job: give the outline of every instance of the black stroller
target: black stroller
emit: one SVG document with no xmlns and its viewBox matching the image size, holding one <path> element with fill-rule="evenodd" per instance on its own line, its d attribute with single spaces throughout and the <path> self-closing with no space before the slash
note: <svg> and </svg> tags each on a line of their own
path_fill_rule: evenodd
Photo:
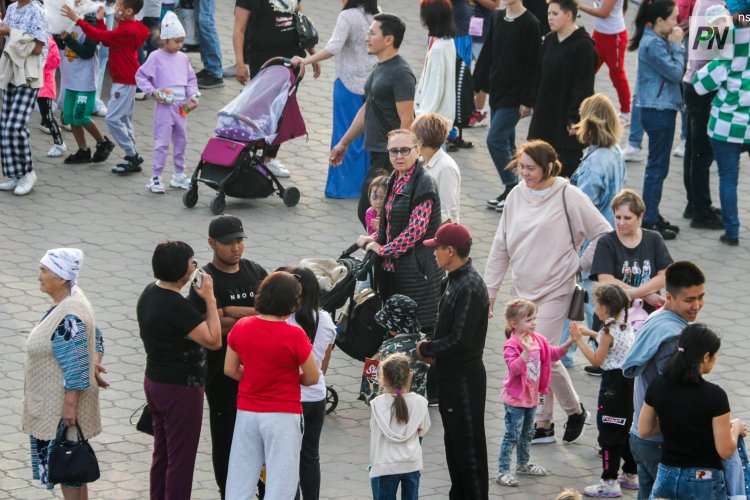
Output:
<svg viewBox="0 0 750 500">
<path fill-rule="evenodd" d="M 306 135 L 306 128 L 296 98 L 296 91 L 304 75 L 304 65 L 294 67 L 288 59 L 277 57 L 266 62 L 259 73 L 247 84 L 239 95 L 218 113 L 216 136 L 209 140 L 201 155 L 201 159 L 191 179 L 190 187 L 183 196 L 183 203 L 188 209 L 196 205 L 198 198 L 198 182 L 203 183 L 218 192 L 210 206 L 211 212 L 216 215 L 222 214 L 226 205 L 226 196 L 238 198 L 265 198 L 276 192 L 288 207 L 296 206 L 301 195 L 296 187 L 283 188 L 277 177 L 263 164 L 267 149 L 294 138 Z"/>
</svg>

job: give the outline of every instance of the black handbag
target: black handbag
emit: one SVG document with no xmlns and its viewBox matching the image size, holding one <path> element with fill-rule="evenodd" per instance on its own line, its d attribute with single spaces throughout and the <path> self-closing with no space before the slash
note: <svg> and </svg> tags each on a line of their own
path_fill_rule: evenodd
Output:
<svg viewBox="0 0 750 500">
<path fill-rule="evenodd" d="M 49 451 L 48 462 L 48 474 L 49 482 L 53 484 L 66 483 L 89 483 L 97 480 L 100 476 L 98 461 L 92 448 L 83 435 L 80 425 L 76 422 L 78 441 L 70 441 L 64 438 L 68 426 L 60 426 L 54 443 Z"/>
<path fill-rule="evenodd" d="M 305 14 L 298 12 L 294 12 L 293 17 L 295 26 L 298 36 L 298 42 L 300 47 L 304 49 L 309 50 L 315 47 L 319 40 L 319 35 L 311 20 Z"/>
<path fill-rule="evenodd" d="M 140 417 L 135 425 L 137 430 L 152 436 L 154 435 L 153 428 L 153 421 L 151 412 L 147 403 L 144 403 L 143 405 L 134 411 L 130 418 L 130 423 L 132 424 L 133 417 L 137 414 L 139 410 L 142 410 Z"/>
<path fill-rule="evenodd" d="M 572 321 L 582 321 L 585 319 L 584 308 L 584 304 L 588 302 L 588 293 L 583 286 L 581 274 L 580 271 L 576 273 L 576 282 L 568 314 L 568 319 Z M 562 195 L 564 210 L 571 238 L 571 242 L 576 253 L 578 252 L 576 247 L 566 203 L 565 192 L 568 186 L 565 186 L 562 191 Z"/>
</svg>

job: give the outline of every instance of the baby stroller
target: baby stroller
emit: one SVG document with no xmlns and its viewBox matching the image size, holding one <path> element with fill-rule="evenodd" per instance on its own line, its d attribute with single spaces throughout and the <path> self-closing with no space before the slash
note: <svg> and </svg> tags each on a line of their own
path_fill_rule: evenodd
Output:
<svg viewBox="0 0 750 500">
<path fill-rule="evenodd" d="M 190 188 L 183 194 L 183 203 L 188 209 L 196 205 L 198 198 L 198 182 L 203 183 L 218 193 L 209 206 L 214 215 L 223 214 L 226 204 L 226 196 L 238 198 L 265 198 L 276 192 L 288 207 L 296 206 L 301 195 L 296 187 L 283 188 L 277 177 L 263 164 L 267 149 L 307 133 L 296 98 L 297 88 L 304 75 L 304 65 L 294 67 L 288 59 L 277 57 L 266 62 L 259 73 L 245 86 L 241 93 L 218 113 L 216 135 L 209 140 L 201 155 L 201 159 L 191 179 Z"/>
</svg>

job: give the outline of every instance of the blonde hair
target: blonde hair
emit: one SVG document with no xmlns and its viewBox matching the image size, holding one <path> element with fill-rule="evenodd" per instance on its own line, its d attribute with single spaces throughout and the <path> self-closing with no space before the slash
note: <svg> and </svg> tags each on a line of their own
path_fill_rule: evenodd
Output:
<svg viewBox="0 0 750 500">
<path fill-rule="evenodd" d="M 577 491 L 572 489 L 565 489 L 557 496 L 555 500 L 582 500 L 581 494 Z"/>
<path fill-rule="evenodd" d="M 412 139 L 415 145 L 419 147 L 420 143 L 417 137 L 411 130 L 405 129 L 396 129 L 391 131 L 387 133 L 388 142 L 390 142 L 390 139 L 398 135 L 405 135 Z"/>
<path fill-rule="evenodd" d="M 579 107 L 580 121 L 573 126 L 579 142 L 583 144 L 607 148 L 619 143 L 622 129 L 615 107 L 608 97 L 600 93 L 596 93 L 583 101 Z"/>
<path fill-rule="evenodd" d="M 412 124 L 411 129 L 414 133 L 422 147 L 427 147 L 436 149 L 441 147 L 447 138 L 451 127 L 450 122 L 437 113 L 429 113 L 417 116 Z"/>
<path fill-rule="evenodd" d="M 625 188 L 615 195 L 610 205 L 613 212 L 623 205 L 627 205 L 630 211 L 637 217 L 639 217 L 645 213 L 646 208 L 643 199 L 633 190 Z"/>
<path fill-rule="evenodd" d="M 505 313 L 506 324 L 505 329 L 505 334 L 506 338 L 510 338 L 511 333 L 513 332 L 513 328 L 511 326 L 511 321 L 518 321 L 526 318 L 536 313 L 537 311 L 537 307 L 535 303 L 526 299 L 518 298 L 510 301 L 506 304 Z"/>
</svg>

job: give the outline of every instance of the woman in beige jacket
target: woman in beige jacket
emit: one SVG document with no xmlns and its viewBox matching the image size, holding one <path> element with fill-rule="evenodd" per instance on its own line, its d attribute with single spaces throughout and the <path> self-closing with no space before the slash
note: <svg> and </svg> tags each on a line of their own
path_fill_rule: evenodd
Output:
<svg viewBox="0 0 750 500">
<path fill-rule="evenodd" d="M 531 141 L 521 147 L 511 165 L 523 181 L 508 195 L 505 208 L 488 257 L 484 278 L 489 292 L 491 317 L 497 294 L 510 266 L 512 275 L 511 296 L 531 300 L 537 304 L 537 331 L 553 345 L 558 345 L 565 324 L 575 284 L 576 272 L 590 268 L 598 239 L 611 230 L 611 226 L 584 193 L 563 178 L 558 177 L 561 167 L 554 148 L 544 141 Z M 565 368 L 559 361 L 552 364 L 551 391 L 537 412 L 533 444 L 554 442 L 553 403 L 556 396 L 568 417 L 563 442 L 572 443 L 581 437 L 588 414 L 581 403 Z M 592 242 L 581 256 L 578 251 L 585 240 Z"/>
</svg>

